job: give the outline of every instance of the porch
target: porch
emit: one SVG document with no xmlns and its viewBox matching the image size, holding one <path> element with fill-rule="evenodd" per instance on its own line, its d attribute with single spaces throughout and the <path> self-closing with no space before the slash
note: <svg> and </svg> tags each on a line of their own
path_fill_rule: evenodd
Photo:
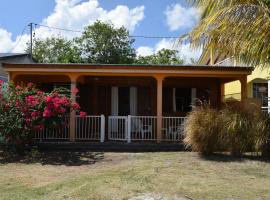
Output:
<svg viewBox="0 0 270 200">
<path fill-rule="evenodd" d="M 36 139 L 41 142 L 52 141 L 65 142 L 63 141 L 80 142 L 94 141 L 96 142 L 149 143 L 158 143 L 162 142 L 177 143 L 181 142 L 183 138 L 184 123 L 187 115 L 198 102 L 205 102 L 209 103 L 211 107 L 217 108 L 222 106 L 222 102 L 224 90 L 224 84 L 236 80 L 240 80 L 241 84 L 241 99 L 246 98 L 246 76 L 251 73 L 251 68 L 235 67 L 231 68 L 227 67 L 217 68 L 202 66 L 144 66 L 102 65 L 82 65 L 38 64 L 31 65 L 9 64 L 4 64 L 5 68 L 9 73 L 11 79 L 16 83 L 27 82 L 34 82 L 41 90 L 49 91 L 56 87 L 66 87 L 71 89 L 71 97 L 74 101 L 78 101 L 82 108 L 82 110 L 87 112 L 88 116 L 81 118 L 73 112 L 66 120 L 66 126 L 55 129 L 46 129 L 36 132 Z M 75 93 L 75 88 L 79 88 L 79 94 Z"/>
</svg>

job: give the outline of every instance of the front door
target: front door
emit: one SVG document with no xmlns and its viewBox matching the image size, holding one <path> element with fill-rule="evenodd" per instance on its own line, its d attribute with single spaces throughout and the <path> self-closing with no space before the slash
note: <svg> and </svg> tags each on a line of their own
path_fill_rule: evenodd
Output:
<svg viewBox="0 0 270 200">
<path fill-rule="evenodd" d="M 118 111 L 119 116 L 125 116 L 130 115 L 130 88 L 128 87 L 119 87 L 118 89 L 118 93 L 119 109 L 119 113 Z"/>
</svg>

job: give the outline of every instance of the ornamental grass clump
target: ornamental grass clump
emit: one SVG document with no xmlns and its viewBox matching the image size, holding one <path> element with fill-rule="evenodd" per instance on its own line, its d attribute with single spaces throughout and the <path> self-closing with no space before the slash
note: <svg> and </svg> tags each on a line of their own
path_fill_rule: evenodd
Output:
<svg viewBox="0 0 270 200">
<path fill-rule="evenodd" d="M 187 117 L 184 127 L 185 127 L 184 132 L 185 137 L 184 139 L 184 143 L 186 147 L 198 152 L 204 155 L 207 155 L 219 150 L 220 148 L 219 135 L 221 127 L 220 126 L 219 111 L 212 109 L 208 106 L 202 106 L 194 109 Z"/>
<path fill-rule="evenodd" d="M 241 156 L 245 152 L 252 152 L 256 151 L 256 142 L 260 136 L 262 132 L 261 125 L 260 126 L 261 120 L 261 113 L 259 108 L 257 104 L 248 101 L 246 102 L 236 102 L 231 105 L 227 106 L 221 110 L 221 117 L 220 115 L 221 120 L 220 122 L 223 128 L 220 133 L 221 137 L 221 140 L 225 147 L 225 149 L 235 156 Z"/>
<path fill-rule="evenodd" d="M 16 84 L 10 82 L 6 84 L 0 83 L 0 137 L 1 143 L 11 146 L 22 145 L 29 143 L 33 140 L 33 132 L 44 128 L 45 127 L 51 127 L 62 126 L 63 120 L 72 110 L 79 111 L 80 107 L 76 102 L 74 102 L 66 95 L 67 91 L 66 89 L 58 89 L 48 93 L 38 90 L 31 82 L 25 86 L 14 85 Z M 84 113 L 80 114 L 84 116 Z"/>
</svg>

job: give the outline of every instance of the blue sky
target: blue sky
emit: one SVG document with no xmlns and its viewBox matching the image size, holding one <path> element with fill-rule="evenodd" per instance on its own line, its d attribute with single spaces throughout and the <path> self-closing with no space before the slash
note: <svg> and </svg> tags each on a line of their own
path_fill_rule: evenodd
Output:
<svg viewBox="0 0 270 200">
<path fill-rule="evenodd" d="M 199 18 L 199 11 L 195 8 L 190 7 L 185 0 L 93 0 L 10 0 L 5 0 L 1 2 L 0 22 L 0 52 L 21 52 L 25 49 L 25 44 L 29 38 L 29 31 L 27 28 L 21 36 L 22 29 L 29 23 L 32 22 L 61 28 L 65 28 L 78 30 L 82 30 L 84 26 L 92 23 L 98 19 L 102 21 L 110 21 L 116 26 L 124 26 L 134 35 L 163 36 L 178 36 L 188 32 L 197 22 Z M 163 48 L 176 48 L 180 50 L 181 54 L 188 59 L 191 57 L 199 57 L 199 51 L 193 52 L 186 46 L 180 47 L 175 47 L 173 39 L 149 39 L 137 38 L 134 47 L 138 50 L 138 54 L 143 55 L 148 55 L 157 51 Z M 73 33 L 53 30 L 46 28 L 37 27 L 35 32 L 37 37 L 43 38 L 55 35 L 59 35 L 70 38 L 77 35 Z"/>
</svg>

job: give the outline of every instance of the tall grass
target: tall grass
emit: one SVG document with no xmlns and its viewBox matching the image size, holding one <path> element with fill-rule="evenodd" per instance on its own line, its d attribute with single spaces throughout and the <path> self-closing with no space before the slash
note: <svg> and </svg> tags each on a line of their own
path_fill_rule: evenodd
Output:
<svg viewBox="0 0 270 200">
<path fill-rule="evenodd" d="M 259 128 L 260 128 L 257 123 L 261 121 L 261 115 L 260 108 L 256 104 L 246 101 L 244 102 L 236 102 L 232 105 L 228 106 L 228 105 L 223 109 L 221 111 L 220 121 L 223 126 L 220 134 L 221 136 L 221 140 L 224 144 L 226 148 L 232 155 L 239 156 L 245 152 L 250 151 L 254 151 Z"/>
<path fill-rule="evenodd" d="M 184 132 L 185 136 L 184 141 L 185 145 L 193 150 L 205 155 L 221 150 L 230 152 L 233 156 L 239 156 L 246 152 L 259 152 L 263 154 L 263 156 L 270 156 L 270 117 L 262 114 L 258 105 L 249 101 L 243 102 L 235 102 L 225 106 L 219 110 L 212 109 L 205 105 L 195 108 L 187 117 L 185 124 L 185 128 Z"/>
<path fill-rule="evenodd" d="M 196 108 L 189 114 L 185 123 L 184 136 L 185 134 L 184 142 L 186 146 L 186 147 L 190 148 L 194 151 L 197 151 L 204 155 L 207 155 L 212 153 L 217 150 L 220 146 L 219 139 L 220 126 L 219 119 L 219 112 L 206 106 L 202 106 L 204 107 L 198 107 Z"/>
</svg>

